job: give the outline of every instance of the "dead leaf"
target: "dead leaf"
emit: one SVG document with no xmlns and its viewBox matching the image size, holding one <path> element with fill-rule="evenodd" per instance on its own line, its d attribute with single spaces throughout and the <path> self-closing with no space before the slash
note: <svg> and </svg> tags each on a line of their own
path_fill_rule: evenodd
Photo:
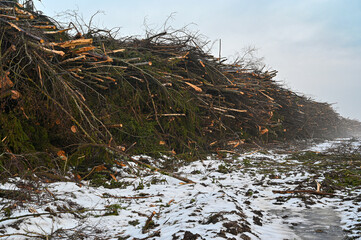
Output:
<svg viewBox="0 0 361 240">
<path fill-rule="evenodd" d="M 74 124 L 71 128 L 71 131 L 74 133 L 78 132 L 77 131 L 77 129 L 75 125 Z"/>
<path fill-rule="evenodd" d="M 11 98 L 15 100 L 20 98 L 21 96 L 21 94 L 17 91 L 15 90 L 11 90 Z"/>
<path fill-rule="evenodd" d="M 262 129 L 264 130 L 261 130 L 260 134 L 262 135 L 269 132 L 270 131 L 266 128 Z"/>
<path fill-rule="evenodd" d="M 118 181 L 114 175 L 112 174 L 110 174 L 110 175 L 114 181 L 118 182 Z"/>
<path fill-rule="evenodd" d="M 118 149 L 124 152 L 126 149 L 124 146 L 117 146 Z"/>
<path fill-rule="evenodd" d="M 60 156 L 65 156 L 65 152 L 62 150 L 61 150 L 57 152 L 57 154 L 60 158 Z"/>
<path fill-rule="evenodd" d="M 0 89 L 6 87 L 12 87 L 14 84 L 13 83 L 8 76 L 11 73 L 7 72 L 6 72 L 4 76 L 0 77 Z"/>
<path fill-rule="evenodd" d="M 76 180 L 81 181 L 82 179 L 80 175 L 78 174 L 74 174 L 75 181 Z"/>
<path fill-rule="evenodd" d="M 57 154 L 61 160 L 62 160 L 66 161 L 67 159 L 67 157 L 64 151 L 62 150 L 61 150 L 57 152 Z"/>
<path fill-rule="evenodd" d="M 108 169 L 103 165 L 98 165 L 100 166 L 96 166 L 94 170 L 97 172 L 102 171 Z"/>
<path fill-rule="evenodd" d="M 29 206 L 28 211 L 32 213 L 37 213 L 37 210 L 35 208 L 31 207 L 30 208 Z"/>
<path fill-rule="evenodd" d="M 160 140 L 159 145 L 165 145 L 167 143 L 165 141 L 161 141 Z"/>
</svg>

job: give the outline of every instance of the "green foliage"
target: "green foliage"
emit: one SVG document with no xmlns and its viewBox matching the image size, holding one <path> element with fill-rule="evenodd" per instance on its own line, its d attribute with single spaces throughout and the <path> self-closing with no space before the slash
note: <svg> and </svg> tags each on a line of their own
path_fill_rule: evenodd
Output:
<svg viewBox="0 0 361 240">
<path fill-rule="evenodd" d="M 122 181 L 116 181 L 113 179 L 111 177 L 108 172 L 97 172 L 95 173 L 90 175 L 88 178 L 90 181 L 90 185 L 94 187 L 96 187 L 103 186 L 104 188 L 113 189 L 123 189 L 130 185 L 131 184 L 130 182 Z"/>
<path fill-rule="evenodd" d="M 303 161 L 308 160 L 316 161 L 322 159 L 324 159 L 328 157 L 326 154 L 322 153 L 320 153 L 312 151 L 305 151 L 301 152 L 297 152 L 292 154 L 289 158 L 290 159 L 295 159 Z"/>
<path fill-rule="evenodd" d="M 143 181 L 141 180 L 138 185 L 137 188 L 136 186 L 134 190 L 143 190 L 145 186 L 144 185 Z"/>
<path fill-rule="evenodd" d="M 11 207 L 7 207 L 3 209 L 3 210 L 5 217 L 10 217 L 12 214 L 12 208 Z"/>
<path fill-rule="evenodd" d="M 352 168 L 354 169 L 341 169 L 330 172 L 325 174 L 325 178 L 330 180 L 333 182 L 338 186 L 343 187 L 360 187 L 361 185 L 361 170 L 356 168 Z"/>
<path fill-rule="evenodd" d="M 123 207 L 122 207 L 118 204 L 114 204 L 106 206 L 106 214 L 105 212 L 104 216 L 108 216 L 115 215 L 115 216 L 119 215 L 119 210 L 124 209 Z"/>
<path fill-rule="evenodd" d="M 3 140 L 3 145 L 7 146 L 10 150 L 16 153 L 20 153 L 31 152 L 35 150 L 35 148 L 31 141 L 29 136 L 25 132 L 23 127 L 24 121 L 23 119 L 19 120 L 17 116 L 13 113 L 7 114 L 0 114 L 0 136 Z"/>
<path fill-rule="evenodd" d="M 217 169 L 218 172 L 226 174 L 231 172 L 233 171 L 226 166 L 227 165 L 222 164 L 218 166 L 218 171 Z"/>
<path fill-rule="evenodd" d="M 77 171 L 81 173 L 85 173 L 88 172 L 88 169 L 98 165 L 101 165 L 105 163 L 111 164 L 114 160 L 114 155 L 110 152 L 106 150 L 104 146 L 100 146 L 84 145 L 86 146 L 81 146 L 76 149 L 74 153 L 72 153 L 69 159 L 69 164 L 74 167 Z"/>
<path fill-rule="evenodd" d="M 136 226 L 140 224 L 139 220 L 137 219 L 135 220 L 129 221 L 128 223 L 133 226 Z"/>
<path fill-rule="evenodd" d="M 251 159 L 247 158 L 246 157 L 243 161 L 243 163 L 245 167 L 249 167 L 252 166 Z"/>
</svg>

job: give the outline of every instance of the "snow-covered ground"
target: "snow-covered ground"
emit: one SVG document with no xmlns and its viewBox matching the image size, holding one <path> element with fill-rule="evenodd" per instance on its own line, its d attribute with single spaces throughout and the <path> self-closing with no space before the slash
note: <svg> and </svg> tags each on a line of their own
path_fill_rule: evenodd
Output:
<svg viewBox="0 0 361 240">
<path fill-rule="evenodd" d="M 112 167 L 111 174 L 118 180 L 117 184 L 124 183 L 122 187 L 113 188 L 95 187 L 88 181 L 70 182 L 36 183 L 14 178 L 0 185 L 0 239 L 357 239 L 361 239 L 361 187 L 337 189 L 333 195 L 318 195 L 311 193 L 276 193 L 272 191 L 299 190 L 316 190 L 316 182 L 321 183 L 321 192 L 326 191 L 323 187 L 327 185 L 324 172 L 328 171 L 326 165 L 322 165 L 323 160 L 317 159 L 313 162 L 305 164 L 305 160 L 296 159 L 288 150 L 259 150 L 219 159 L 215 156 L 179 167 L 178 174 L 195 182 L 188 184 L 176 178 L 145 169 L 140 170 L 134 164 Z M 315 145 L 305 150 L 316 152 L 328 151 L 330 147 L 341 146 L 346 140 L 339 139 Z M 352 141 L 347 147 L 353 149 L 360 148 L 360 141 Z M 160 161 L 139 155 L 136 159 L 151 161 Z M 360 161 L 349 163 L 356 168 L 361 168 Z"/>
</svg>

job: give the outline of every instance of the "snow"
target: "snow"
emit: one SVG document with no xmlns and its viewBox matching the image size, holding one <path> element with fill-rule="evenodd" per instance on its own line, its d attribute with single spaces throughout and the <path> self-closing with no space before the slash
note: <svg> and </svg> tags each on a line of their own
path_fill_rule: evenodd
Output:
<svg viewBox="0 0 361 240">
<path fill-rule="evenodd" d="M 32 200 L 16 205 L 10 217 L 22 216 L 37 213 L 45 213 L 44 215 L 5 220 L 7 216 L 0 216 L 0 239 L 31 239 L 38 237 L 58 239 L 122 239 L 128 236 L 132 239 L 146 238 L 154 234 L 150 239 L 172 239 L 179 235 L 180 240 L 186 231 L 198 234 L 204 239 L 220 239 L 231 238 L 240 239 L 246 237 L 253 239 L 317 239 L 317 236 L 329 236 L 327 232 L 336 237 L 345 237 L 344 232 L 361 219 L 360 203 L 348 199 L 312 196 L 314 203 L 310 205 L 300 198 L 288 198 L 284 195 L 272 193 L 273 190 L 295 189 L 299 182 L 312 178 L 322 181 L 322 178 L 296 168 L 283 172 L 281 168 L 272 169 L 278 163 L 298 165 L 299 160 L 289 159 L 289 155 L 270 151 L 266 153 L 252 152 L 242 154 L 235 159 L 229 158 L 220 160 L 213 156 L 192 163 L 179 169 L 178 173 L 194 181 L 194 184 L 184 184 L 180 180 L 157 172 L 143 171 L 138 179 L 126 173 L 124 168 L 112 167 L 113 172 L 117 174 L 118 180 L 132 183 L 124 188 L 111 189 L 91 186 L 90 182 L 82 181 L 81 183 L 69 182 L 42 183 L 38 188 L 42 193 L 32 196 Z M 345 141 L 340 139 L 319 144 L 307 149 L 313 151 L 325 151 L 330 147 Z M 15 184 L 22 180 L 14 178 L 0 185 L 0 190 L 23 190 Z M 154 211 L 154 228 L 143 231 L 144 226 Z M 0 198 L 4 208 L 11 205 L 8 199 Z M 224 166 L 232 171 L 228 173 L 218 172 L 220 166 Z M 361 189 L 352 192 L 356 198 L 361 194 Z M 273 174 L 259 172 L 260 166 Z M 141 182 L 145 185 L 144 189 L 136 189 Z M 148 156 L 137 156 L 136 159 L 146 158 L 152 161 Z M 351 145 L 356 148 L 361 144 L 356 142 Z M 342 191 L 336 194 L 347 196 Z M 155 179 L 159 179 L 155 184 L 151 181 Z M 232 223 L 238 224 L 227 228 Z M 357 236 L 350 234 L 357 239 L 361 239 Z M 53 211 L 53 215 L 45 214 Z"/>
</svg>

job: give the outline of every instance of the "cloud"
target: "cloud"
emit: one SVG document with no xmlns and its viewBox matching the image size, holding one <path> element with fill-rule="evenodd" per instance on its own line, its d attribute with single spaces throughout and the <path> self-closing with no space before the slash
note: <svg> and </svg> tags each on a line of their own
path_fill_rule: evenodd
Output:
<svg viewBox="0 0 361 240">
<path fill-rule="evenodd" d="M 300 1 L 278 0 L 259 0 L 255 1 L 237 0 L 192 1 L 188 0 L 178 1 L 152 0 L 124 1 L 65 0 L 61 1 L 44 1 L 44 11 L 50 15 L 68 8 L 73 9 L 78 8 L 88 18 L 99 9 L 105 11 L 106 15 L 100 17 L 99 22 L 102 26 L 114 27 L 120 25 L 122 36 L 144 34 L 143 19 L 147 17 L 147 23 L 153 28 L 160 28 L 170 13 L 177 12 L 174 19 L 170 24 L 176 28 L 180 28 L 192 22 L 198 24 L 189 27 L 194 30 L 198 30 L 212 40 L 222 39 L 222 56 L 231 56 L 248 46 L 254 46 L 259 49 L 259 57 L 265 57 L 265 62 L 270 66 L 279 71 L 279 79 L 284 81 L 293 89 L 313 96 L 319 100 L 339 103 L 335 105 L 343 116 L 361 119 L 361 109 L 353 107 L 354 103 L 361 103 L 360 69 L 361 63 L 361 1 L 357 0 L 340 1 L 336 0 L 304 0 Z M 216 44 L 213 53 L 218 54 L 218 49 Z"/>
</svg>

